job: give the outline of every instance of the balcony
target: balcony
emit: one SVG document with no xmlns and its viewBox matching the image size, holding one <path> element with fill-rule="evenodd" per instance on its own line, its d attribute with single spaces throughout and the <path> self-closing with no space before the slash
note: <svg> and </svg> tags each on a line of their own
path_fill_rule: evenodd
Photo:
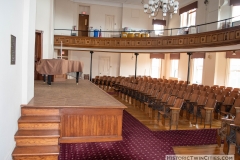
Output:
<svg viewBox="0 0 240 160">
<path fill-rule="evenodd" d="M 89 49 L 112 50 L 110 49 L 119 50 L 131 50 L 135 49 L 140 50 L 147 50 L 152 49 L 150 50 L 173 49 L 189 49 L 198 48 L 227 46 L 240 44 L 240 25 L 230 27 L 228 22 L 225 20 L 203 24 L 195 26 L 196 27 L 195 31 L 200 27 L 216 24 L 216 26 L 221 26 L 220 29 L 212 31 L 192 34 L 174 35 L 172 37 L 173 30 L 179 29 L 186 29 L 184 28 L 164 29 L 172 36 L 151 37 L 134 37 L 132 38 L 128 37 L 124 38 L 119 36 L 117 37 L 82 37 L 78 36 L 58 35 L 54 35 L 54 45 L 56 49 L 60 47 L 62 42 L 62 47 L 66 48 L 82 48 Z M 76 35 L 78 31 L 70 30 L 66 30 L 69 31 L 69 35 Z M 110 31 L 116 35 L 122 35 L 122 31 Z M 153 32 L 151 31 L 141 31 L 147 33 Z M 104 32 L 102 30 L 102 35 Z"/>
</svg>

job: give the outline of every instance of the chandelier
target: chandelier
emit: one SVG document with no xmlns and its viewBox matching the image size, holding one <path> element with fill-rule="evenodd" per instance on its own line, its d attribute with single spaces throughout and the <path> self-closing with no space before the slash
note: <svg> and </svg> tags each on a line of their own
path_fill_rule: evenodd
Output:
<svg viewBox="0 0 240 160">
<path fill-rule="evenodd" d="M 154 17 L 156 17 L 159 11 L 162 10 L 163 14 L 163 16 L 166 16 L 168 12 L 172 14 L 173 13 L 177 13 L 177 11 L 179 7 L 179 2 L 174 0 L 149 0 L 148 3 L 148 4 L 143 2 L 145 1 L 143 0 L 142 0 L 142 4 L 144 4 L 144 11 L 145 13 L 149 14 L 149 18 Z"/>
</svg>

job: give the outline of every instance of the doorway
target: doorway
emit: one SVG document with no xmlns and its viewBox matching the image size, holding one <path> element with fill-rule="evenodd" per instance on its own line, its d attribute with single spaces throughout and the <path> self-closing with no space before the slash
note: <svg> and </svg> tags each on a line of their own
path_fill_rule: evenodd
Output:
<svg viewBox="0 0 240 160">
<path fill-rule="evenodd" d="M 105 18 L 105 30 L 108 31 L 114 31 L 114 16 L 112 15 L 106 15 Z M 112 37 L 114 32 L 105 32 L 104 38 L 105 37 Z"/>
<path fill-rule="evenodd" d="M 34 69 L 35 67 L 34 72 L 34 80 L 41 80 L 43 79 L 42 75 L 37 72 L 36 69 L 36 65 L 39 60 L 42 59 L 42 49 L 43 35 L 43 31 L 40 31 L 36 30 L 35 33 L 35 54 L 34 58 L 35 57 L 34 59 L 35 63 L 34 61 L 35 66 Z"/>
<path fill-rule="evenodd" d="M 78 30 L 81 30 L 79 31 L 78 32 L 78 36 L 84 37 L 88 37 L 89 20 L 89 15 L 81 14 L 79 14 L 79 21 Z"/>
<path fill-rule="evenodd" d="M 110 72 L 110 57 L 109 56 L 107 57 L 99 57 L 99 76 L 105 76 L 103 75 L 109 76 Z"/>
</svg>

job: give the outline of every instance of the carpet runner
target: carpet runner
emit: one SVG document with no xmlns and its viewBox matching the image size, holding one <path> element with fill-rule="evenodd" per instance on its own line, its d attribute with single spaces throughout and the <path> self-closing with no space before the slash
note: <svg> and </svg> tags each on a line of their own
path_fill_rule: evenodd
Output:
<svg viewBox="0 0 240 160">
<path fill-rule="evenodd" d="M 160 131 L 151 131 L 146 127 L 139 121 L 126 111 L 123 111 L 123 141 L 115 142 L 88 143 L 66 144 L 60 144 L 60 151 L 59 160 L 111 160 L 116 159 L 123 160 L 160 160 L 165 159 L 165 155 L 174 155 L 173 146 L 182 146 L 205 145 L 216 144 L 216 129 L 189 130 L 182 130 Z"/>
</svg>

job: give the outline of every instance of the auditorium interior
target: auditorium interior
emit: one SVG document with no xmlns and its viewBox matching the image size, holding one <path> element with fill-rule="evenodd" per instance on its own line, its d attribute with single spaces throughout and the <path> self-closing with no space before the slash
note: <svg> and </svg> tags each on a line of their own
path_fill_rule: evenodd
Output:
<svg viewBox="0 0 240 160">
<path fill-rule="evenodd" d="M 58 0 L 10 0 L 2 2 L 0 19 L 3 23 L 0 27 L 0 41 L 2 45 L 1 75 L 7 75 L 1 79 L 0 87 L 1 98 L 0 105 L 0 160 L 11 160 L 100 159 L 173 159 L 177 156 L 204 158 L 214 156 L 227 159 L 240 159 L 240 26 L 240 0 L 234 0 Z"/>
</svg>

